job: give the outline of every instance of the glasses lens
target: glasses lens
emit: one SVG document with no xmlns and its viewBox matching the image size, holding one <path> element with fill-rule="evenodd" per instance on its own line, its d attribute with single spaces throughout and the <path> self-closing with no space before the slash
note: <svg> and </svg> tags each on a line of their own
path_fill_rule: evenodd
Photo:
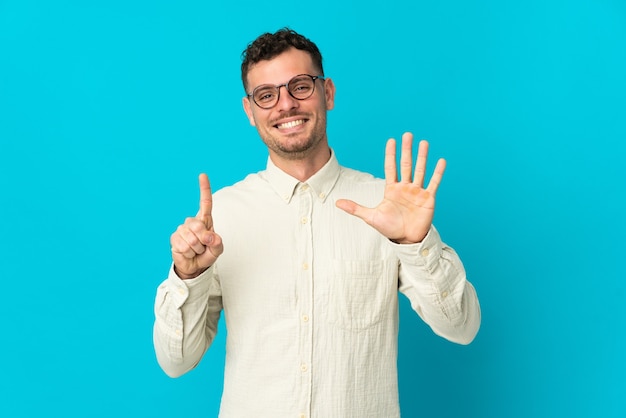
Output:
<svg viewBox="0 0 626 418">
<path fill-rule="evenodd" d="M 315 86 L 315 82 L 312 76 L 306 75 L 300 75 L 291 79 L 288 84 L 289 93 L 295 98 L 301 100 L 305 99 L 309 97 L 313 94 Z"/>
<path fill-rule="evenodd" d="M 303 100 L 308 98 L 314 93 L 315 85 L 315 77 L 305 74 L 293 77 L 286 85 L 275 86 L 271 85 L 263 85 L 256 87 L 252 93 L 252 97 L 255 103 L 260 107 L 265 109 L 269 109 L 276 105 L 279 99 L 280 89 L 281 87 L 285 86 L 291 96 L 299 100 Z"/>
<path fill-rule="evenodd" d="M 256 88 L 253 92 L 253 99 L 260 107 L 264 108 L 268 108 L 274 106 L 278 99 L 279 90 L 274 86 L 267 85 L 263 85 Z"/>
</svg>

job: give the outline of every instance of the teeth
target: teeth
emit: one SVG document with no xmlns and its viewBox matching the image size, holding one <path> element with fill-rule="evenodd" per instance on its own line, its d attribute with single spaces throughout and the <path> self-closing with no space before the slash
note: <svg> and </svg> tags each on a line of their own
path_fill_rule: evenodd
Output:
<svg viewBox="0 0 626 418">
<path fill-rule="evenodd" d="M 304 123 L 304 120 L 297 120 L 293 121 L 280 124 L 276 126 L 280 129 L 286 129 L 295 127 Z"/>
</svg>

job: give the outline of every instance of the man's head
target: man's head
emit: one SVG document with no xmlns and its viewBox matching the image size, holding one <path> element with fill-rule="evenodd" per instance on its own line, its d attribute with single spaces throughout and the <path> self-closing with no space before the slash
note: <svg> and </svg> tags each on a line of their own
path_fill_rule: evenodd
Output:
<svg viewBox="0 0 626 418">
<path fill-rule="evenodd" d="M 283 29 L 273 34 L 264 34 L 251 43 L 243 55 L 242 72 L 246 94 L 243 100 L 243 106 L 251 125 L 256 127 L 261 138 L 267 146 L 274 161 L 300 160 L 317 161 L 328 159 L 329 153 L 326 132 L 326 113 L 334 107 L 334 98 L 335 88 L 331 78 L 323 78 L 321 56 L 318 49 L 311 41 L 289 29 Z"/>
<path fill-rule="evenodd" d="M 307 38 L 288 28 L 283 28 L 274 33 L 267 33 L 263 34 L 249 44 L 242 54 L 241 75 L 244 88 L 248 93 L 248 80 L 247 78 L 250 68 L 261 61 L 269 60 L 292 48 L 298 49 L 307 52 L 310 56 L 318 76 L 319 75 L 324 75 L 322 63 L 322 56 L 317 46 Z"/>
</svg>

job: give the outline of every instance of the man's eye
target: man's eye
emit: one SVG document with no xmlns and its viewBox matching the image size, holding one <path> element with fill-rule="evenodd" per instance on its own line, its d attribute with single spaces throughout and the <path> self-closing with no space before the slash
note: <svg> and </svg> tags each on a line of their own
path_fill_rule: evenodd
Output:
<svg viewBox="0 0 626 418">
<path fill-rule="evenodd" d="M 310 84 L 302 82 L 297 84 L 292 87 L 292 91 L 301 93 L 308 92 L 311 88 Z"/>
<path fill-rule="evenodd" d="M 255 100 L 258 102 L 270 102 L 275 99 L 276 93 L 270 90 L 263 90 L 256 93 L 255 94 Z"/>
</svg>

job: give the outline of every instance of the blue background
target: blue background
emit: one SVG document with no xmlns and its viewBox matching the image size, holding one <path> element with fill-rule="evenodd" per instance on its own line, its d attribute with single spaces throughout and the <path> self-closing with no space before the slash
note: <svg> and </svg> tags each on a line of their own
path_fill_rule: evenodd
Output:
<svg viewBox="0 0 626 418">
<path fill-rule="evenodd" d="M 484 320 L 478 336 L 469 347 L 458 346 L 435 337 L 402 299 L 399 366 L 402 410 L 405 417 L 626 417 L 626 329 L 623 198 L 626 180 L 626 3 L 616 0 L 500 2 L 427 1 L 343 2 L 253 2 L 0 0 L 0 242 L 1 330 L 0 417 L 216 416 L 222 387 L 225 329 L 197 369 L 178 379 L 169 379 L 156 365 L 151 340 L 154 292 L 170 268 L 169 235 L 181 221 L 198 210 L 197 173 L 207 171 L 216 190 L 266 166 L 267 152 L 241 109 L 240 53 L 256 35 L 288 25 L 313 39 L 324 53 L 326 73 L 337 85 L 336 108 L 329 115 L 329 138 L 342 164 L 382 176 L 383 142 L 408 130 L 431 141 L 431 158 L 446 156 L 449 166 L 439 193 L 436 223 L 446 241 L 459 252 L 480 298 Z"/>
</svg>

